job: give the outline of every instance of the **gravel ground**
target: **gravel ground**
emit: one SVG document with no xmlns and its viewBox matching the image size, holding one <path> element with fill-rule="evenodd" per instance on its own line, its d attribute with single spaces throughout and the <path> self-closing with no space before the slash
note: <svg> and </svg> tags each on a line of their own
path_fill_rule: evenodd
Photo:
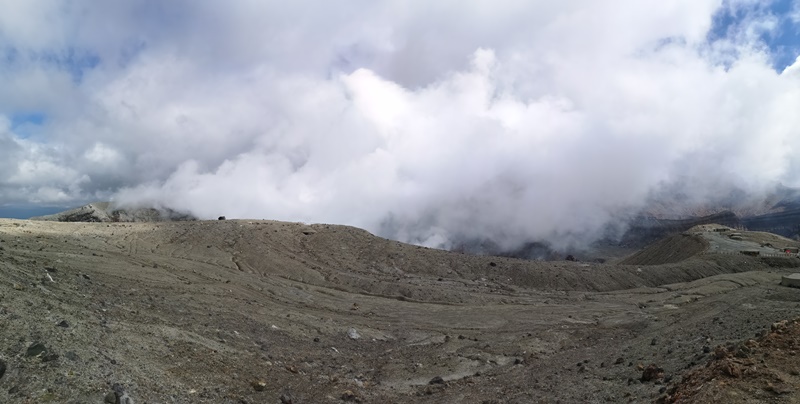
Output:
<svg viewBox="0 0 800 404">
<path fill-rule="evenodd" d="M 777 268 L 756 257 L 706 253 L 659 265 L 611 265 L 575 262 L 535 262 L 493 257 L 479 257 L 417 247 L 375 237 L 351 227 L 263 221 L 209 221 L 153 223 L 62 223 L 0 220 L 0 402 L 17 403 L 323 403 L 327 402 L 408 403 L 652 402 L 664 397 L 688 372 L 706 365 L 717 345 L 746 341 L 780 321 L 800 314 L 800 290 L 779 286 L 781 275 L 797 271 L 800 259 Z M 795 392 L 783 392 L 764 399 L 796 400 Z M 797 376 L 788 375 L 786 385 L 797 385 Z"/>
</svg>

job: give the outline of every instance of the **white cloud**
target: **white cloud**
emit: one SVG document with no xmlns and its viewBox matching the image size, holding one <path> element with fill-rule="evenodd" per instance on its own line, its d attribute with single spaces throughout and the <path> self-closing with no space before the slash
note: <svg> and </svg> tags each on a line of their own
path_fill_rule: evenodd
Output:
<svg viewBox="0 0 800 404">
<path fill-rule="evenodd" d="M 770 28 L 768 18 L 747 19 L 733 36 L 712 45 L 705 42 L 720 1 L 643 2 L 636 0 L 563 2 L 511 1 L 436 2 L 408 1 L 331 3 L 307 2 L 115 2 L 101 5 L 80 1 L 41 13 L 26 7 L 14 9 L 19 20 L 0 33 L 0 49 L 14 47 L 20 56 L 9 62 L 8 81 L 29 83 L 0 91 L 0 115 L 28 109 L 43 109 L 49 118 L 33 139 L 24 140 L 7 125 L 0 143 L 12 145 L 5 153 L 10 180 L 0 184 L 0 198 L 21 190 L 33 201 L 79 201 L 116 194 L 119 200 L 165 204 L 211 218 L 219 215 L 353 224 L 402 240 L 444 245 L 456 238 L 489 238 L 508 247 L 540 237 L 567 243 L 597 234 L 608 221 L 641 205 L 649 194 L 667 184 L 691 178 L 684 186 L 700 201 L 716 183 L 759 191 L 780 182 L 798 186 L 796 131 L 800 106 L 800 80 L 793 66 L 778 74 L 769 66 L 769 54 L 750 33 Z M 41 60 L 40 54 L 68 55 L 67 48 L 100 60 L 77 79 L 61 65 Z M 727 1 L 725 7 L 744 7 Z"/>
<path fill-rule="evenodd" d="M 792 7 L 790 11 L 789 18 L 796 24 L 800 24 L 800 1 L 796 0 L 792 1 Z"/>
</svg>

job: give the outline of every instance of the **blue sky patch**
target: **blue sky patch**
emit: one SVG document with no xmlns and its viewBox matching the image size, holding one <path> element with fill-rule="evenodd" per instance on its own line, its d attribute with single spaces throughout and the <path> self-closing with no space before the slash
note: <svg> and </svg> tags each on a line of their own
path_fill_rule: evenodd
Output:
<svg viewBox="0 0 800 404">
<path fill-rule="evenodd" d="M 42 60 L 55 66 L 60 69 L 70 73 L 74 82 L 79 83 L 82 81 L 85 74 L 99 65 L 102 60 L 95 54 L 90 52 L 78 50 L 74 48 L 70 48 L 65 51 L 57 53 L 48 53 L 42 56 Z"/>
<path fill-rule="evenodd" d="M 58 213 L 67 209 L 63 207 L 40 206 L 30 205 L 13 205 L 11 206 L 0 206 L 0 218 L 25 219 L 36 216 L 40 216 Z"/>
<path fill-rule="evenodd" d="M 713 26 L 708 35 L 709 42 L 735 37 L 745 23 L 755 18 L 776 18 L 776 27 L 772 30 L 761 32 L 758 39 L 769 49 L 772 56 L 772 65 L 775 70 L 780 72 L 788 66 L 794 63 L 800 52 L 800 23 L 792 21 L 791 14 L 794 8 L 796 0 L 774 0 L 763 4 L 757 3 L 752 5 L 737 7 L 723 6 L 715 16 Z"/>
<path fill-rule="evenodd" d="M 47 115 L 41 112 L 33 112 L 31 113 L 22 113 L 12 114 L 10 118 L 11 120 L 11 128 L 14 133 L 20 137 L 27 138 L 31 136 L 33 130 L 42 125 L 47 121 Z"/>
</svg>

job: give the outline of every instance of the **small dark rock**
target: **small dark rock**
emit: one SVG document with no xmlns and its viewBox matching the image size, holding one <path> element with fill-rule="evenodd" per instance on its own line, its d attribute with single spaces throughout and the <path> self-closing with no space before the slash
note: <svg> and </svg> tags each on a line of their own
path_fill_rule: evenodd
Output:
<svg viewBox="0 0 800 404">
<path fill-rule="evenodd" d="M 108 392 L 104 397 L 104 403 L 111 404 L 116 404 L 117 400 L 117 396 L 116 396 L 115 392 L 111 391 L 113 392 Z"/>
<path fill-rule="evenodd" d="M 434 384 L 444 384 L 445 382 L 443 378 L 439 376 L 437 376 L 435 377 L 429 381 L 429 384 L 433 385 Z"/>
<path fill-rule="evenodd" d="M 294 400 L 292 396 L 289 394 L 282 394 L 279 399 L 280 399 L 281 404 L 293 404 Z"/>
<path fill-rule="evenodd" d="M 64 356 L 68 359 L 72 361 L 76 361 L 80 359 L 78 355 L 73 351 L 68 351 L 64 353 Z"/>
<path fill-rule="evenodd" d="M 218 220 L 226 220 L 226 217 L 224 216 L 220 216 L 219 215 Z"/>
<path fill-rule="evenodd" d="M 37 342 L 32 344 L 27 348 L 25 356 L 28 357 L 35 357 L 40 355 L 47 351 L 47 348 L 43 345 L 45 344 L 39 343 Z"/>
<path fill-rule="evenodd" d="M 567 261 L 574 261 L 572 262 L 576 261 L 576 258 L 572 255 L 567 255 L 565 259 Z"/>
<path fill-rule="evenodd" d="M 641 377 L 641 381 L 644 382 L 652 381 L 664 378 L 664 369 L 661 368 L 654 364 L 650 364 L 644 369 Z"/>
<path fill-rule="evenodd" d="M 7 364 L 2 360 L 0 360 L 0 378 L 2 378 L 5 373 L 7 368 Z"/>
<path fill-rule="evenodd" d="M 650 344 L 652 346 L 654 346 L 658 344 L 658 339 L 656 338 L 652 338 Z"/>
<path fill-rule="evenodd" d="M 42 357 L 42 362 L 49 362 L 54 361 L 58 359 L 59 355 L 55 353 L 48 353 L 43 356 Z"/>
<path fill-rule="evenodd" d="M 320 339 L 317 337 L 316 337 L 312 340 L 315 342 L 320 342 Z"/>
<path fill-rule="evenodd" d="M 622 364 L 624 363 L 624 359 L 621 357 L 620 357 L 616 359 L 614 363 L 615 365 Z"/>
<path fill-rule="evenodd" d="M 58 323 L 57 322 L 57 326 L 64 328 L 69 328 L 69 323 L 65 320 L 63 320 Z"/>
<path fill-rule="evenodd" d="M 358 397 L 357 397 L 355 393 L 350 390 L 347 390 L 342 393 L 341 398 L 344 401 L 356 401 Z"/>
<path fill-rule="evenodd" d="M 495 262 L 491 262 L 490 261 L 489 266 L 494 267 L 498 266 L 497 265 Z"/>
<path fill-rule="evenodd" d="M 703 353 L 705 353 L 706 354 L 711 352 L 711 350 L 710 346 L 707 345 L 703 347 Z"/>
</svg>

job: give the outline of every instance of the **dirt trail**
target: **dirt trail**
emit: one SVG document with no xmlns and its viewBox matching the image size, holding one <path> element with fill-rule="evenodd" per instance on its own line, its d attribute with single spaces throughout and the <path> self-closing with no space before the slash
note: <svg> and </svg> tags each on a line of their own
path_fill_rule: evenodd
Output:
<svg viewBox="0 0 800 404">
<path fill-rule="evenodd" d="M 707 358 L 704 347 L 747 338 L 776 321 L 797 316 L 800 291 L 779 286 L 780 277 L 793 268 L 771 268 L 753 256 L 701 255 L 664 265 L 605 265 L 568 262 L 549 263 L 473 256 L 417 247 L 379 238 L 351 227 L 262 221 L 229 221 L 162 223 L 65 223 L 0 220 L 0 354 L 6 369 L 0 380 L 0 402 L 101 402 L 106 395 L 124 390 L 135 402 L 220 403 L 305 402 L 517 402 L 648 402 L 660 397 L 663 385 L 641 381 L 640 364 L 658 363 L 673 380 Z"/>
</svg>

